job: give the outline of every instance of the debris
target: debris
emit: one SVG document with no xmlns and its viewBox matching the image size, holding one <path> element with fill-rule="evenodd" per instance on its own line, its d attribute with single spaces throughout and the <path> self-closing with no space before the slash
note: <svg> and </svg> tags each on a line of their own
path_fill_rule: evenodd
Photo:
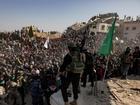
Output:
<svg viewBox="0 0 140 105">
<path fill-rule="evenodd" d="M 140 92 L 140 89 L 138 88 L 129 88 L 132 90 Z"/>
<path fill-rule="evenodd" d="M 132 96 L 132 94 L 128 94 L 128 96 Z"/>
<path fill-rule="evenodd" d="M 113 92 L 115 91 L 110 91 L 110 93 L 117 101 L 122 102 L 122 100 Z"/>
<path fill-rule="evenodd" d="M 101 94 L 104 94 L 104 91 L 101 91 Z"/>
</svg>

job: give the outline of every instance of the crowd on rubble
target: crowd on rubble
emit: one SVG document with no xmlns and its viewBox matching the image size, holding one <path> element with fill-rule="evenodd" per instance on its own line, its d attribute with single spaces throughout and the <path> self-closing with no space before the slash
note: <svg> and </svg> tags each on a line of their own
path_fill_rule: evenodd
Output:
<svg viewBox="0 0 140 105">
<path fill-rule="evenodd" d="M 107 60 L 106 57 L 100 56 L 99 57 L 97 53 L 96 52 L 104 36 L 103 34 L 96 35 L 90 35 L 88 31 L 75 31 L 67 32 L 63 34 L 62 38 L 58 39 L 49 40 L 49 46 L 47 49 L 43 46 L 46 40 L 45 38 L 33 37 L 29 37 L 28 33 L 22 31 L 18 33 L 0 33 L 0 95 L 4 94 L 6 94 L 2 97 L 0 96 L 0 101 L 1 105 L 25 105 L 24 99 L 26 95 L 29 91 L 31 83 L 31 81 L 36 80 L 38 84 L 39 83 L 38 79 L 39 81 L 38 75 L 40 75 L 41 85 L 43 85 L 45 90 L 47 86 L 46 85 L 42 83 L 47 79 L 54 78 L 56 79 L 60 67 L 63 61 L 64 56 L 68 53 L 67 44 L 71 42 L 76 44 L 79 47 L 82 42 L 82 50 L 83 52 L 88 54 L 88 55 L 95 60 L 91 62 L 95 64 L 93 66 L 96 71 L 97 76 L 96 80 L 102 80 L 104 77 L 104 73 L 106 68 L 106 64 Z M 134 75 L 140 74 L 140 69 L 139 71 L 140 63 L 139 61 L 140 57 L 140 50 L 138 46 L 137 46 L 134 51 L 132 49 L 126 57 L 130 56 L 130 62 L 125 62 L 125 58 L 121 59 L 123 54 L 117 55 L 112 55 L 109 57 L 108 68 L 105 78 L 108 78 L 116 76 L 120 76 L 122 73 L 121 68 L 123 64 L 128 63 L 130 64 L 128 74 L 136 74 Z M 49 94 L 49 96 L 45 94 L 48 101 L 48 105 L 50 105 L 49 102 L 49 98 L 51 94 L 56 91 L 56 87 L 52 93 L 52 90 Z M 15 101 L 12 101 L 21 96 L 21 102 L 17 99 L 15 103 Z M 15 92 L 18 91 L 17 94 L 19 91 L 19 94 L 14 95 L 13 91 L 14 92 Z M 38 96 L 40 97 L 31 97 L 37 99 L 42 97 Z M 47 84 L 51 84 L 54 83 L 56 85 L 55 83 L 51 81 L 52 82 Z M 41 90 L 38 94 L 42 94 Z M 6 97 L 6 101 L 2 100 Z M 16 96 L 13 99 L 12 99 L 12 96 Z M 48 72 L 49 76 L 46 76 Z M 44 104 L 40 102 L 40 105 Z M 16 86 L 17 88 L 12 88 Z M 11 98 L 7 98 L 8 97 L 6 96 L 11 97 Z M 37 104 L 32 104 L 35 105 L 39 105 Z M 127 76 L 126 72 L 125 73 Z"/>
</svg>

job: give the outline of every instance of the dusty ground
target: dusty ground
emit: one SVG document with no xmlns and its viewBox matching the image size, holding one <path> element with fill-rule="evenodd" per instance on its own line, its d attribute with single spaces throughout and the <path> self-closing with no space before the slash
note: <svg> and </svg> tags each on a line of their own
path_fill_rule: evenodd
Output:
<svg viewBox="0 0 140 105">
<path fill-rule="evenodd" d="M 130 76 L 129 75 L 128 80 L 123 80 L 114 78 L 114 79 L 107 81 L 107 83 L 111 92 L 111 93 L 113 97 L 113 100 L 112 98 L 111 102 L 115 101 L 116 105 L 140 105 L 140 76 Z"/>
<path fill-rule="evenodd" d="M 96 94 L 94 97 L 94 89 L 93 87 L 93 92 L 91 95 L 91 87 L 89 85 L 85 88 L 82 88 L 81 86 L 81 93 L 79 94 L 78 105 L 140 105 L 140 76 L 129 76 L 128 80 L 122 80 L 118 78 L 114 78 L 110 80 L 102 81 L 98 81 L 97 86 Z M 62 98 L 61 92 L 60 91 L 56 93 L 51 97 L 51 101 L 52 105 L 64 105 Z M 26 102 L 28 102 L 28 104 L 26 105 L 31 105 L 31 99 L 30 95 L 26 98 Z M 71 102 L 72 98 L 72 96 L 70 99 Z"/>
</svg>

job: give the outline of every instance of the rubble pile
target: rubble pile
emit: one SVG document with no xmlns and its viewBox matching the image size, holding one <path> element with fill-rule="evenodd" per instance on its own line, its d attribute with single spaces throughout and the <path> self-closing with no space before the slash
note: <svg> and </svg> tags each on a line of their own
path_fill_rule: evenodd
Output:
<svg viewBox="0 0 140 105">
<path fill-rule="evenodd" d="M 139 79 L 140 77 L 138 76 L 130 76 L 129 75 L 128 80 L 124 80 L 116 79 L 117 78 L 108 81 L 107 84 L 108 82 L 108 86 L 110 90 L 111 95 L 115 98 L 111 99 L 114 101 L 116 101 L 114 102 L 118 105 L 139 105 L 140 101 L 140 83 Z"/>
</svg>

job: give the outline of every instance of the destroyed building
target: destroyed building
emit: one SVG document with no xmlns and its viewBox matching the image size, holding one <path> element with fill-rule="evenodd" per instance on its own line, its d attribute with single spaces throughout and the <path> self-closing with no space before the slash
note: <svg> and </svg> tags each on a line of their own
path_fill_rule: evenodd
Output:
<svg viewBox="0 0 140 105">
<path fill-rule="evenodd" d="M 94 50 L 90 52 L 96 51 L 99 47 L 99 46 L 105 35 L 108 31 L 108 30 L 111 26 L 112 25 L 113 17 L 115 16 L 117 17 L 117 21 L 115 26 L 118 27 L 119 27 L 119 15 L 118 17 L 117 13 L 109 13 L 107 14 L 101 14 L 97 16 L 93 16 L 92 19 L 91 17 L 87 23 L 83 22 L 79 23 L 76 23 L 67 28 L 63 34 L 63 37 L 67 39 L 70 39 L 66 42 L 72 41 L 74 43 L 80 42 L 83 38 L 86 38 L 87 42 L 86 40 L 85 47 L 88 49 Z M 73 41 L 74 37 L 78 37 L 79 39 Z"/>
</svg>

